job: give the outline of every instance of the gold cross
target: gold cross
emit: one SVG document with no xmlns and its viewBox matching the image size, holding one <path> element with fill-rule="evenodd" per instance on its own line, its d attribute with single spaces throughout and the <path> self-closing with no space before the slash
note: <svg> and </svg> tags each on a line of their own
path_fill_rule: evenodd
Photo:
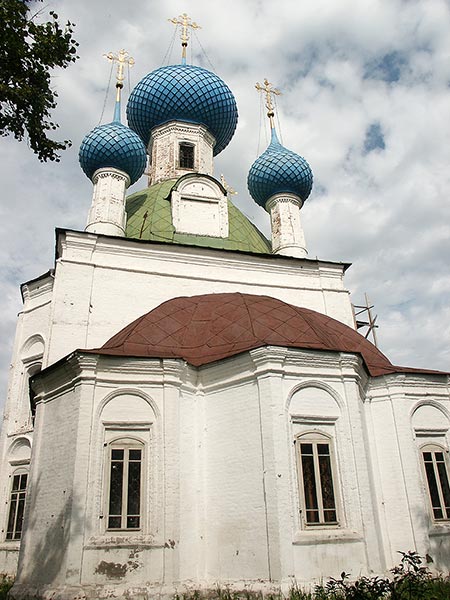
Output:
<svg viewBox="0 0 450 600">
<path fill-rule="evenodd" d="M 124 72 L 124 67 L 127 63 L 131 68 L 135 63 L 134 58 L 129 55 L 128 51 L 122 49 L 116 54 L 110 52 L 107 54 L 102 55 L 113 63 L 117 62 L 117 73 L 116 78 L 117 82 L 116 86 L 119 88 L 123 88 Z"/>
<path fill-rule="evenodd" d="M 188 44 L 189 38 L 189 27 L 193 30 L 201 28 L 197 23 L 193 22 L 189 16 L 185 12 L 183 14 L 168 20 L 170 22 L 177 26 L 179 25 L 183 28 L 181 30 L 182 52 L 182 58 L 185 59 L 186 57 L 186 48 Z"/>
<path fill-rule="evenodd" d="M 234 195 L 238 194 L 237 193 L 232 187 L 228 185 L 223 174 L 221 174 L 220 177 L 221 183 L 225 190 L 226 190 L 227 194 Z"/>
<path fill-rule="evenodd" d="M 278 89 L 274 88 L 272 84 L 265 77 L 264 81 L 264 85 L 257 83 L 255 84 L 255 88 L 260 92 L 264 93 L 266 96 L 266 106 L 268 110 L 267 114 L 269 118 L 272 129 L 274 126 L 273 118 L 274 116 L 274 107 L 272 101 L 272 95 L 277 96 L 282 94 Z"/>
</svg>

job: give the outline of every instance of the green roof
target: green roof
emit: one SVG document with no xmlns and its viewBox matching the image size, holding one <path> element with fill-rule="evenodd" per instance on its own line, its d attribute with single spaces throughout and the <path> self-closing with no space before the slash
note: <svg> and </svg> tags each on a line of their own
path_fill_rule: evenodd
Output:
<svg viewBox="0 0 450 600">
<path fill-rule="evenodd" d="M 171 179 L 151 186 L 128 197 L 126 202 L 127 222 L 125 236 L 131 238 L 207 247 L 228 250 L 236 250 L 259 253 L 271 253 L 271 244 L 264 236 L 232 202 L 228 199 L 229 236 L 225 238 L 188 234 L 177 233 L 172 225 L 170 195 L 178 179 Z"/>
</svg>

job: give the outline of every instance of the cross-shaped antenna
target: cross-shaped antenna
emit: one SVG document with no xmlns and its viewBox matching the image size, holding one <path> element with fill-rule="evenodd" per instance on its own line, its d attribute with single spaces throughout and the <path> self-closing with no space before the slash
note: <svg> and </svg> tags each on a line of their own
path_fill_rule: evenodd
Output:
<svg viewBox="0 0 450 600">
<path fill-rule="evenodd" d="M 281 95 L 281 93 L 278 89 L 274 88 L 272 82 L 271 84 L 266 77 L 264 80 L 264 85 L 257 83 L 255 84 L 255 88 L 266 95 L 266 100 L 265 104 L 268 110 L 267 115 L 270 121 L 270 125 L 273 130 L 274 127 L 274 108 L 272 100 L 272 95 L 275 96 Z"/>
<path fill-rule="evenodd" d="M 183 14 L 168 20 L 176 26 L 181 25 L 181 31 L 182 53 L 182 59 L 184 63 L 186 59 L 186 49 L 188 44 L 189 38 L 189 27 L 193 30 L 201 28 L 197 23 L 193 22 L 191 18 L 185 13 Z"/>
</svg>

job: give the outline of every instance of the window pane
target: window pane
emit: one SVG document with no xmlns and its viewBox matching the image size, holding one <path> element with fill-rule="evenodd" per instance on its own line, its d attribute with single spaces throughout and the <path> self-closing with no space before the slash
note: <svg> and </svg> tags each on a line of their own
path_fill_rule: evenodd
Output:
<svg viewBox="0 0 450 600">
<path fill-rule="evenodd" d="M 111 452 L 111 458 L 114 460 L 123 460 L 124 456 L 124 450 L 122 449 L 112 449 Z"/>
<path fill-rule="evenodd" d="M 112 529 L 115 528 L 121 528 L 121 517 L 116 517 L 110 516 L 108 520 L 108 528 Z"/>
<path fill-rule="evenodd" d="M 11 498 L 10 505 L 9 517 L 8 519 L 7 534 L 6 538 L 9 539 L 13 539 L 14 529 L 14 525 L 16 513 L 16 508 L 17 504 L 16 500 L 16 496 L 14 493 Z"/>
<path fill-rule="evenodd" d="M 448 519 L 450 515 L 450 488 L 449 484 L 447 471 L 446 466 L 444 462 L 438 462 L 437 465 L 441 487 L 443 497 L 444 501 L 444 506 L 447 510 L 446 511 L 446 515 Z"/>
<path fill-rule="evenodd" d="M 14 475 L 13 480 L 12 490 L 15 491 L 19 490 L 20 484 L 20 475 Z"/>
<path fill-rule="evenodd" d="M 138 529 L 140 526 L 140 517 L 138 516 L 135 516 L 131 517 L 127 517 L 127 528 L 130 529 Z"/>
<path fill-rule="evenodd" d="M 19 489 L 22 490 L 26 490 L 27 484 L 27 474 L 21 474 L 20 477 Z"/>
<path fill-rule="evenodd" d="M 432 463 L 426 462 L 425 465 L 426 473 L 431 501 L 433 509 L 434 508 L 440 507 L 440 502 L 437 485 L 435 474 L 434 467 Z M 437 518 L 443 518 L 441 517 L 434 517 Z"/>
<path fill-rule="evenodd" d="M 302 457 L 302 461 L 303 481 L 305 501 L 307 516 L 307 521 L 316 522 L 316 520 L 309 512 L 310 510 L 317 511 L 318 507 L 316 483 L 314 469 L 313 456 L 307 455 Z"/>
<path fill-rule="evenodd" d="M 136 460 L 140 461 L 141 459 L 141 450 L 139 449 L 130 449 L 129 452 L 129 459 L 132 460 Z"/>
<path fill-rule="evenodd" d="M 432 453 L 430 452 L 425 452 L 423 453 L 424 461 L 432 461 Z"/>
<path fill-rule="evenodd" d="M 331 463 L 329 454 L 319 454 L 319 463 L 320 477 L 322 492 L 322 500 L 324 511 L 331 508 L 334 512 L 335 504 L 332 475 Z"/>
<path fill-rule="evenodd" d="M 186 144 L 179 144 L 179 159 L 181 168 L 194 168 L 194 146 Z"/>
<path fill-rule="evenodd" d="M 109 515 L 114 516 L 121 515 L 122 511 L 123 474 L 123 462 L 111 460 L 110 485 L 109 512 Z M 112 452 L 116 452 L 114 449 Z M 120 527 L 119 523 L 118 527 Z"/>
<path fill-rule="evenodd" d="M 337 522 L 337 518 L 336 511 L 334 510 L 324 510 L 324 521 L 327 523 L 333 523 Z"/>
<path fill-rule="evenodd" d="M 129 462 L 128 479 L 128 492 L 127 515 L 140 515 L 140 495 L 141 473 L 141 462 Z"/>
<path fill-rule="evenodd" d="M 15 532 L 14 539 L 20 539 L 21 536 L 23 519 L 25 500 L 25 495 L 23 492 L 19 494 L 17 512 Z"/>
<path fill-rule="evenodd" d="M 441 519 L 443 519 L 443 513 L 441 508 L 434 508 L 433 511 L 433 515 L 436 520 Z"/>
</svg>

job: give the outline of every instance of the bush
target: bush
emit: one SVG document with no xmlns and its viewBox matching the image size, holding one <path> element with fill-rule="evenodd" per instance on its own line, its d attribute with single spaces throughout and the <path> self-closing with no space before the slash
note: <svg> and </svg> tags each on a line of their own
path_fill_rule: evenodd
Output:
<svg viewBox="0 0 450 600">
<path fill-rule="evenodd" d="M 450 600 L 450 577 L 434 576 L 427 566 L 423 566 L 421 557 L 415 552 L 400 552 L 402 557 L 399 565 L 390 570 L 392 574 L 391 578 L 370 577 L 361 577 L 354 581 L 350 581 L 349 574 L 342 572 L 339 579 L 332 578 L 324 584 L 317 585 L 313 592 L 307 592 L 296 586 L 292 587 L 287 598 L 280 593 L 268 594 L 264 595 L 260 592 L 248 591 L 234 591 L 218 588 L 213 592 L 209 591 L 204 593 L 197 591 L 174 596 L 174 600 Z"/>
<path fill-rule="evenodd" d="M 7 596 L 8 593 L 13 584 L 13 579 L 3 574 L 2 576 L 0 573 L 0 600 L 6 600 Z"/>
</svg>

